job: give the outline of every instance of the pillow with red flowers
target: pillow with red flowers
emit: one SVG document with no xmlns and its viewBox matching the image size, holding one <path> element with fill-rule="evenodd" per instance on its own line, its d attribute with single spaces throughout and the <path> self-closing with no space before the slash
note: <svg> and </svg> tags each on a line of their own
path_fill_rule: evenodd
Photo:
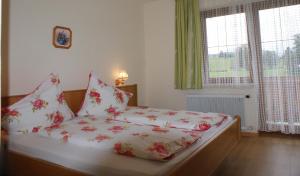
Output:
<svg viewBox="0 0 300 176">
<path fill-rule="evenodd" d="M 11 134 L 23 134 L 33 132 L 37 132 L 40 128 L 52 125 L 59 124 L 66 120 L 73 118 L 74 116 L 73 112 L 69 108 L 64 99 L 62 90 L 60 86 L 60 82 L 59 77 L 53 74 L 50 74 L 48 79 L 41 84 L 31 93 L 16 103 L 8 107 L 2 119 L 2 126 Z"/>
<path fill-rule="evenodd" d="M 110 86 L 106 84 L 95 76 L 92 72 L 89 77 L 89 83 L 85 97 L 84 101 L 80 110 L 77 114 L 77 115 L 82 116 L 92 115 L 103 116 L 110 114 L 117 114 L 121 112 L 122 111 L 124 111 L 127 106 L 127 104 L 132 95 L 131 93 L 126 92 L 114 87 Z"/>
</svg>

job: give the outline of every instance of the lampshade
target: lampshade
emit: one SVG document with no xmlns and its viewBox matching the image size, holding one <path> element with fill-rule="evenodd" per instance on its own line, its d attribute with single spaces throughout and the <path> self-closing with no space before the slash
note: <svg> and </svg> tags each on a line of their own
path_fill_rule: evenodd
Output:
<svg viewBox="0 0 300 176">
<path fill-rule="evenodd" d="M 119 78 L 123 80 L 127 80 L 128 79 L 128 75 L 126 71 L 123 71 L 119 73 Z"/>
</svg>

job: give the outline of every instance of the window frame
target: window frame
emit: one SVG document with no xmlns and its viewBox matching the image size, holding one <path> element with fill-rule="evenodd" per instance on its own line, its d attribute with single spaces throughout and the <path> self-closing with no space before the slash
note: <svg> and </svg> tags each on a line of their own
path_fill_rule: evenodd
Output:
<svg viewBox="0 0 300 176">
<path fill-rule="evenodd" d="M 262 46 L 261 37 L 260 24 L 259 11 L 269 9 L 295 5 L 300 5 L 300 0 L 289 0 L 279 1 L 275 4 L 273 0 L 267 0 L 265 1 L 255 2 L 251 3 L 252 8 L 251 12 L 246 11 L 244 5 L 235 5 L 239 11 L 233 12 L 229 9 L 232 7 L 225 7 L 208 10 L 204 11 L 200 11 L 201 24 L 201 28 L 203 33 L 203 63 L 204 63 L 203 68 L 203 79 L 205 85 L 216 85 L 217 82 L 232 83 L 234 79 L 240 78 L 241 85 L 248 85 L 253 84 L 253 72 L 252 59 L 256 59 L 258 70 L 259 77 L 264 77 L 262 61 Z M 209 78 L 209 64 L 208 55 L 207 36 L 206 19 L 214 17 L 230 15 L 239 13 L 245 13 L 246 22 L 250 12 L 253 18 L 254 25 L 252 26 L 246 25 L 249 53 L 249 77 L 227 77 Z M 254 37 L 256 48 L 256 52 L 257 58 L 252 58 L 251 54 L 250 37 Z M 248 31 L 254 31 L 251 33 Z M 225 83 L 224 86 L 228 86 Z"/>
<path fill-rule="evenodd" d="M 251 60 L 251 55 L 249 38 L 248 31 L 248 26 L 246 26 L 247 32 L 247 37 L 248 41 L 247 43 L 249 50 L 249 77 L 224 77 L 210 78 L 209 75 L 209 66 L 208 53 L 207 38 L 207 34 L 206 19 L 209 18 L 217 17 L 236 14 L 243 13 L 244 13 L 247 21 L 247 17 L 243 5 L 238 7 L 240 10 L 236 12 L 232 12 L 229 7 L 219 8 L 200 12 L 202 30 L 203 34 L 203 61 L 204 65 L 203 67 L 204 83 L 207 85 L 216 85 L 217 83 L 218 82 L 231 83 L 234 81 L 232 80 L 240 79 L 240 83 L 243 85 L 253 84 L 253 80 L 252 67 Z"/>
<path fill-rule="evenodd" d="M 276 8 L 291 6 L 296 5 L 300 5 L 300 0 L 287 0 L 279 1 L 275 4 L 271 2 L 273 2 L 273 0 L 266 0 L 268 1 L 253 2 L 252 5 L 253 20 L 255 23 L 255 25 L 253 26 L 255 34 L 254 37 L 255 35 L 256 46 L 259 47 L 259 50 L 257 50 L 257 54 L 258 56 L 257 60 L 257 64 L 260 69 L 258 70 L 259 72 L 259 77 L 264 77 L 263 62 L 262 58 L 263 60 L 262 54 L 263 50 L 262 43 L 260 22 L 259 11 L 264 10 Z M 279 76 L 283 79 L 287 78 L 289 77 L 285 75 L 283 76 Z M 268 78 L 275 78 L 272 76 L 268 76 Z"/>
</svg>

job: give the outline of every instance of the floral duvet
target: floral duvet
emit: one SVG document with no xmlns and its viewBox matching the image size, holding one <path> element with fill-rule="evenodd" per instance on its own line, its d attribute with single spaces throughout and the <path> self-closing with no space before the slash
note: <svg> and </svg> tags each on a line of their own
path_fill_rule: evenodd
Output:
<svg viewBox="0 0 300 176">
<path fill-rule="evenodd" d="M 131 123 L 116 121 L 98 117 L 91 116 L 87 117 L 79 117 L 62 123 L 57 125 L 50 126 L 45 128 L 41 128 L 35 131 L 39 136 L 50 137 L 68 143 L 81 146 L 94 147 L 101 149 L 111 149 L 112 153 L 114 151 L 119 154 L 129 156 L 162 161 L 170 159 L 177 152 L 184 149 L 193 143 L 201 137 L 201 132 L 189 130 L 170 128 L 163 128 L 158 126 L 140 125 Z"/>
<path fill-rule="evenodd" d="M 220 113 L 204 113 L 200 112 L 182 111 L 176 111 L 165 109 L 159 109 L 143 107 L 128 107 L 126 111 L 115 114 L 112 118 L 114 120 L 129 122 L 137 124 L 148 125 L 152 125 L 161 127 L 182 128 L 180 129 L 194 130 L 203 131 L 207 130 L 211 127 L 216 125 L 220 125 L 227 117 L 227 115 Z"/>
</svg>

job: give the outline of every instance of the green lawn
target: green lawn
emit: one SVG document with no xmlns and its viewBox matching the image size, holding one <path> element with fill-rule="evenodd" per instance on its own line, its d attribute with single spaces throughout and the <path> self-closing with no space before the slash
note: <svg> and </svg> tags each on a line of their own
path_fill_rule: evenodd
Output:
<svg viewBox="0 0 300 176">
<path fill-rule="evenodd" d="M 220 57 L 210 57 L 209 60 L 209 76 L 210 78 L 227 77 L 249 77 L 249 71 L 245 68 L 241 68 L 238 70 L 233 70 L 232 67 L 233 66 L 239 62 L 233 57 L 228 58 Z M 278 76 L 287 76 L 288 74 L 286 67 L 286 66 L 283 60 L 280 60 L 275 67 L 271 68 L 268 67 L 264 65 L 264 75 L 265 77 Z"/>
<path fill-rule="evenodd" d="M 240 68 L 239 70 L 233 70 L 231 67 L 235 65 L 235 58 L 231 57 L 232 58 L 214 57 L 210 57 L 209 60 L 209 74 L 210 78 L 225 77 L 247 77 L 249 76 L 249 72 L 244 68 Z"/>
</svg>

